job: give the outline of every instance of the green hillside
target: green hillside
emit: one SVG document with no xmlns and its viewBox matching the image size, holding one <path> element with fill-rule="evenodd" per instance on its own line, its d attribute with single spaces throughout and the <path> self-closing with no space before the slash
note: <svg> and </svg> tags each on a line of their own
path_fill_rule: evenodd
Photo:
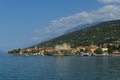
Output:
<svg viewBox="0 0 120 80">
<path fill-rule="evenodd" d="M 66 43 L 64 42 L 69 43 L 74 47 L 78 45 L 90 45 L 93 41 L 94 43 L 94 44 L 98 45 L 104 43 L 111 43 L 116 41 L 119 42 L 120 40 L 120 20 L 115 20 L 113 21 L 109 21 L 100 23 L 96 25 L 92 26 L 91 27 L 80 30 L 64 35 L 53 39 L 49 41 L 47 41 L 43 43 L 38 44 L 38 46 L 43 47 L 47 47 L 45 46 L 50 47 L 52 47 L 57 44 Z"/>
</svg>

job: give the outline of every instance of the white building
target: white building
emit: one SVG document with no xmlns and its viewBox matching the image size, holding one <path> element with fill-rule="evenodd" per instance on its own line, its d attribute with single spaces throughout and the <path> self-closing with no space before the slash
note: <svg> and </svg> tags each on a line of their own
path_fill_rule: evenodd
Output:
<svg viewBox="0 0 120 80">
<path fill-rule="evenodd" d="M 56 45 L 55 48 L 57 50 L 67 50 L 71 49 L 71 48 L 70 44 L 64 43 L 60 45 Z"/>
<path fill-rule="evenodd" d="M 103 52 L 109 51 L 108 50 L 108 48 L 102 48 Z"/>
</svg>

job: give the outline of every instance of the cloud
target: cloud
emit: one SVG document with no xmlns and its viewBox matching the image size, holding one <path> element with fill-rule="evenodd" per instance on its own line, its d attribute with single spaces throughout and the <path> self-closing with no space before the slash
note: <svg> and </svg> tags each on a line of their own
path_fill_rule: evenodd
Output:
<svg viewBox="0 0 120 80">
<path fill-rule="evenodd" d="M 99 0 L 100 2 L 107 3 L 120 3 L 120 0 Z"/>
<path fill-rule="evenodd" d="M 120 19 L 120 13 L 119 15 L 120 11 L 120 8 L 119 10 L 120 6 L 110 5 L 106 5 L 108 6 L 105 6 L 102 8 L 96 11 L 95 11 L 92 13 L 94 17 L 92 17 L 94 21 L 104 21 L 111 20 Z"/>
<path fill-rule="evenodd" d="M 74 14 L 74 15 L 69 16 L 60 18 L 56 20 L 51 21 L 49 26 L 48 26 L 41 30 L 36 31 L 36 34 L 38 35 L 37 37 L 37 41 L 39 37 L 40 42 L 41 41 L 46 41 L 53 38 L 64 34 L 66 31 L 79 25 L 82 25 L 95 22 L 102 21 L 115 20 L 120 19 L 120 13 L 119 15 L 120 11 L 120 6 L 114 5 L 107 5 L 97 10 L 92 11 L 88 12 L 83 12 Z"/>
</svg>

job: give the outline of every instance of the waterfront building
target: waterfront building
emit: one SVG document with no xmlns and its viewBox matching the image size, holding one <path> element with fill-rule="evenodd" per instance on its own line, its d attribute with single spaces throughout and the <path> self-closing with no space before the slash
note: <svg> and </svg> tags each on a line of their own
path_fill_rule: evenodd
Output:
<svg viewBox="0 0 120 80">
<path fill-rule="evenodd" d="M 102 48 L 103 53 L 104 52 L 107 52 L 108 50 L 108 48 Z"/>
<path fill-rule="evenodd" d="M 117 50 L 115 50 L 111 53 L 114 54 L 120 54 L 120 52 Z"/>
<path fill-rule="evenodd" d="M 35 48 L 29 48 L 24 51 L 31 52 L 34 50 L 35 50 Z"/>
<path fill-rule="evenodd" d="M 70 44 L 68 43 L 64 43 L 60 45 L 56 45 L 55 48 L 55 50 L 70 50 L 71 48 Z"/>
<path fill-rule="evenodd" d="M 85 51 L 85 47 L 81 46 L 76 47 L 77 50 L 81 50 Z"/>
<path fill-rule="evenodd" d="M 46 47 L 45 50 L 47 52 L 54 52 L 54 49 L 51 47 Z"/>
<path fill-rule="evenodd" d="M 89 51 L 92 53 L 94 53 L 94 52 L 98 47 L 95 45 L 90 45 L 89 47 Z"/>
</svg>

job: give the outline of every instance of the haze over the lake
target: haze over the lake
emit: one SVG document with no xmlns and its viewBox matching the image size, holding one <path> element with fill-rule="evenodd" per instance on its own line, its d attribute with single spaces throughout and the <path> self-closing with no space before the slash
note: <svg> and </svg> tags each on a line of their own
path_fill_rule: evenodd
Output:
<svg viewBox="0 0 120 80">
<path fill-rule="evenodd" d="M 16 48 L 23 48 L 35 44 L 35 42 L 39 42 L 50 39 L 57 36 L 64 34 L 65 32 L 66 31 L 78 25 L 82 25 L 84 24 L 96 22 L 103 21 L 120 19 L 120 0 L 0 0 L 0 38 L 0 50 L 3 51 L 4 51 Z"/>
</svg>

